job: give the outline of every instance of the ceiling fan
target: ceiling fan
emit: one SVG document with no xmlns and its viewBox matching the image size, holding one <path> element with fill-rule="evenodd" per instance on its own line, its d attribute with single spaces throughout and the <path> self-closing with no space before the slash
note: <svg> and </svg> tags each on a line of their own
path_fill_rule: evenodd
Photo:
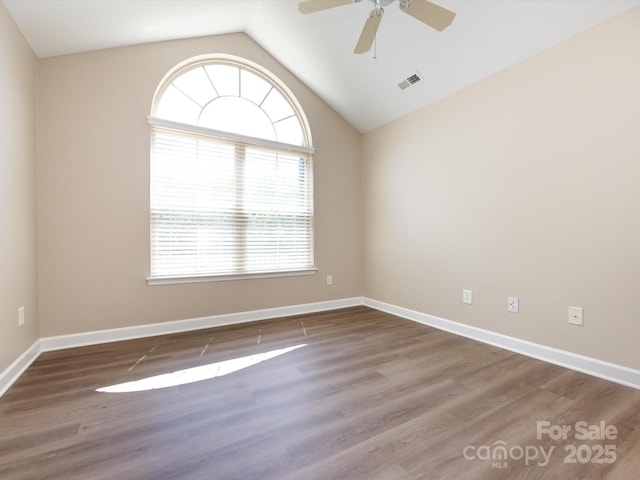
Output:
<svg viewBox="0 0 640 480">
<path fill-rule="evenodd" d="M 401 10 L 425 24 L 439 31 L 443 30 L 451 24 L 456 14 L 427 0 L 398 0 Z M 384 8 L 395 0 L 370 0 L 375 4 L 374 9 L 370 12 L 353 53 L 360 54 L 367 52 L 371 49 L 384 13 Z M 303 15 L 352 3 L 357 3 L 362 0 L 307 0 L 298 3 L 298 9 Z"/>
</svg>

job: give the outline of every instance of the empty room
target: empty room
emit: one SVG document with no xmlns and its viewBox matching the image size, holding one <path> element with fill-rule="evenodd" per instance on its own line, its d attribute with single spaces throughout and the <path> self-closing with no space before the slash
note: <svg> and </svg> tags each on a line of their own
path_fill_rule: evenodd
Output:
<svg viewBox="0 0 640 480">
<path fill-rule="evenodd" d="M 5 480 L 320 480 L 633 479 L 640 470 L 640 316 L 636 307 L 640 283 L 640 0 L 0 0 L 0 479 Z"/>
</svg>

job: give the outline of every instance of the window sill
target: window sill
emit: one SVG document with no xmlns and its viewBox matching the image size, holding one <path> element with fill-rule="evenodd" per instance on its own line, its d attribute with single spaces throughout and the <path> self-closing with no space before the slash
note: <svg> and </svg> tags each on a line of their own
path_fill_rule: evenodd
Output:
<svg viewBox="0 0 640 480">
<path fill-rule="evenodd" d="M 177 276 L 164 276 L 148 277 L 146 280 L 148 285 L 165 285 L 172 284 L 195 283 L 239 280 L 284 277 L 310 275 L 317 274 L 317 268 L 311 268 L 309 269 L 288 271 L 266 272 L 239 274 L 207 275 Z"/>
</svg>

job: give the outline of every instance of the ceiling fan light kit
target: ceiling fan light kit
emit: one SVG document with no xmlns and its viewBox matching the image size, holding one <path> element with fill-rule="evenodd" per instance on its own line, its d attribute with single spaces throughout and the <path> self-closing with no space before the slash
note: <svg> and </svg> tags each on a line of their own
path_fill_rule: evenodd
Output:
<svg viewBox="0 0 640 480">
<path fill-rule="evenodd" d="M 398 0 L 400 10 L 438 31 L 442 31 L 450 25 L 455 17 L 455 13 L 427 0 Z M 384 8 L 396 0 L 371 0 L 375 5 L 366 21 L 353 53 L 361 54 L 369 51 L 373 44 L 384 13 Z M 363 0 L 306 0 L 298 4 L 298 10 L 304 14 L 312 13 L 353 3 L 358 3 Z"/>
</svg>

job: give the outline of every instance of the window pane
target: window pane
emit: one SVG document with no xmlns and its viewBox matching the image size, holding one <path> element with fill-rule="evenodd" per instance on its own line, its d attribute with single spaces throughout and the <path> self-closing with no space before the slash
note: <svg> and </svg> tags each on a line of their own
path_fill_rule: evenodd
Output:
<svg viewBox="0 0 640 480">
<path fill-rule="evenodd" d="M 208 65 L 204 67 L 216 90 L 220 96 L 239 96 L 240 92 L 239 85 L 240 80 L 239 76 L 240 68 L 227 65 L 217 65 Z"/>
<path fill-rule="evenodd" d="M 200 274 L 210 273 L 213 269 L 232 269 L 233 253 L 235 248 L 233 223 L 230 213 L 235 208 L 235 148 L 230 145 L 214 143 L 188 136 L 183 136 L 170 133 L 158 133 L 153 137 L 152 152 L 152 178 L 151 191 L 153 275 Z"/>
<path fill-rule="evenodd" d="M 181 91 L 191 98 L 201 107 L 205 105 L 214 98 L 218 96 L 213 87 L 211 82 L 206 73 L 203 67 L 197 67 L 181 75 L 173 81 L 173 84 Z"/>
<path fill-rule="evenodd" d="M 294 145 L 304 145 L 305 141 L 301 125 L 299 119 L 296 117 L 290 117 L 274 124 L 278 141 Z"/>
<path fill-rule="evenodd" d="M 276 153 L 247 148 L 244 170 L 244 174 L 247 187 L 244 193 L 245 208 L 250 211 L 263 211 L 296 212 L 308 210 L 309 206 L 306 161 L 298 156 L 284 153 Z"/>
<path fill-rule="evenodd" d="M 186 96 L 172 85 L 169 85 L 163 94 L 156 108 L 155 113 L 157 117 L 183 123 L 197 125 L 197 121 L 200 110 L 200 106 L 196 104 L 193 100 Z"/>
<path fill-rule="evenodd" d="M 247 70 L 241 70 L 241 96 L 251 101 L 257 105 L 260 106 L 265 99 L 270 90 L 273 88 L 266 80 Z"/>
<path fill-rule="evenodd" d="M 295 114 L 290 104 L 278 90 L 274 88 L 270 92 L 262 105 L 262 107 L 270 118 L 273 123 L 291 116 Z"/>
<path fill-rule="evenodd" d="M 247 238 L 247 266 L 253 269 L 273 268 L 276 266 L 292 268 L 304 268 L 309 267 L 311 226 L 311 209 L 308 172 L 305 159 L 286 153 L 247 148 L 244 169 L 245 180 L 244 205 L 248 215 Z"/>
<path fill-rule="evenodd" d="M 240 97 L 220 97 L 208 104 L 202 112 L 199 123 L 202 126 L 213 129 L 228 132 L 240 134 L 253 137 L 275 140 L 276 136 L 274 127 L 267 115 L 257 106 L 253 103 Z"/>
</svg>

